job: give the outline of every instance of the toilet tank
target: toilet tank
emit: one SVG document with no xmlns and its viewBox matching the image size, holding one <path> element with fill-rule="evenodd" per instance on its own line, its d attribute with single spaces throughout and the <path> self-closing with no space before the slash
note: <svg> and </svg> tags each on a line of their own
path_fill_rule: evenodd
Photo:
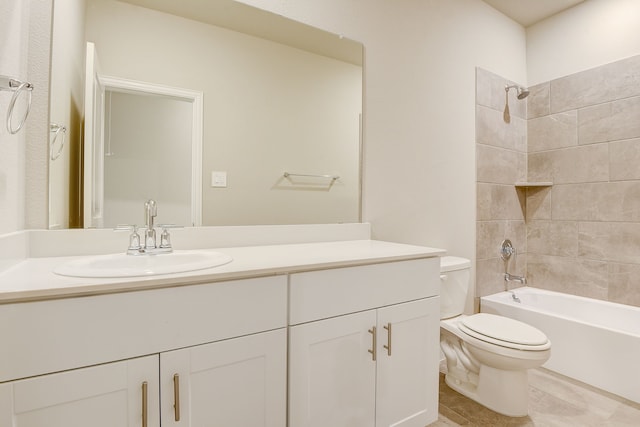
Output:
<svg viewBox="0 0 640 427">
<path fill-rule="evenodd" d="M 440 280 L 440 318 L 443 319 L 454 317 L 463 314 L 466 302 L 470 284 L 470 260 L 464 258 L 449 256 L 441 257 Z"/>
</svg>

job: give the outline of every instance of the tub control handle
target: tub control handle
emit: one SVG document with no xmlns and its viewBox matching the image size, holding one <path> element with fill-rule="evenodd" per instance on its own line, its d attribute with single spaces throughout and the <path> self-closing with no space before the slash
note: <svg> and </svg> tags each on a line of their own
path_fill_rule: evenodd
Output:
<svg viewBox="0 0 640 427">
<path fill-rule="evenodd" d="M 500 251 L 500 255 L 503 261 L 507 261 L 510 259 L 512 255 L 516 254 L 516 250 L 513 246 L 511 241 L 508 239 L 504 239 L 501 245 Z"/>
<path fill-rule="evenodd" d="M 369 349 L 368 352 L 371 353 L 373 362 L 374 361 L 376 361 L 377 340 L 376 326 L 373 326 L 372 328 L 367 331 L 371 334 L 372 334 L 372 349 Z"/>
</svg>

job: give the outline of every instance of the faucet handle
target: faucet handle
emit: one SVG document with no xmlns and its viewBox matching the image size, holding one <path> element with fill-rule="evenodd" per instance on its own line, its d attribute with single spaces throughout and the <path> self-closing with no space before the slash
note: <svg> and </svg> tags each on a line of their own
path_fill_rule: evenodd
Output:
<svg viewBox="0 0 640 427">
<path fill-rule="evenodd" d="M 173 224 L 158 224 L 157 227 L 164 229 L 175 229 L 184 228 L 184 226 Z"/>
<path fill-rule="evenodd" d="M 129 246 L 127 249 L 127 254 L 137 254 L 141 251 L 140 236 L 138 233 L 138 229 L 137 225 L 133 224 L 134 225 L 118 224 L 114 230 L 115 231 L 130 231 L 132 232 L 129 238 Z"/>
<path fill-rule="evenodd" d="M 174 228 L 183 228 L 183 226 L 181 226 L 173 224 L 159 224 L 158 227 L 163 229 L 160 239 L 160 246 L 158 247 L 165 249 L 170 249 L 172 248 L 171 244 L 170 235 L 168 229 Z"/>
</svg>

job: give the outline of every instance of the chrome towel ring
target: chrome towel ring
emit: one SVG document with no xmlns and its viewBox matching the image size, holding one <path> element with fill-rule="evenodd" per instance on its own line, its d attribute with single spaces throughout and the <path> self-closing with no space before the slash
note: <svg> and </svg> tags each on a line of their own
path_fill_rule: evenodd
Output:
<svg viewBox="0 0 640 427">
<path fill-rule="evenodd" d="M 0 91 L 12 91 L 13 94 L 7 110 L 6 121 L 6 125 L 7 129 L 10 134 L 15 134 L 19 132 L 27 119 L 31 106 L 33 86 L 31 83 L 22 81 L 4 76 L 0 76 Z M 15 128 L 13 125 L 13 116 L 16 103 L 22 92 L 26 92 L 27 96 L 27 106 L 24 115 Z"/>
</svg>

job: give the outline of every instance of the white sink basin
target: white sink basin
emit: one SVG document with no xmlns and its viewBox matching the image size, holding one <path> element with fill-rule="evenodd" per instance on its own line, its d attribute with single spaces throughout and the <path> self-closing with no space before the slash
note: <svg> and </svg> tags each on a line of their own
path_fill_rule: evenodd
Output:
<svg viewBox="0 0 640 427">
<path fill-rule="evenodd" d="M 129 277 L 147 276 L 178 273 L 211 268 L 226 264 L 232 261 L 232 257 L 219 252 L 209 251 L 176 251 L 166 254 L 144 255 L 135 256 L 124 254 L 117 254 L 90 256 L 67 262 L 54 269 L 54 273 L 65 276 L 98 278 Z"/>
</svg>

